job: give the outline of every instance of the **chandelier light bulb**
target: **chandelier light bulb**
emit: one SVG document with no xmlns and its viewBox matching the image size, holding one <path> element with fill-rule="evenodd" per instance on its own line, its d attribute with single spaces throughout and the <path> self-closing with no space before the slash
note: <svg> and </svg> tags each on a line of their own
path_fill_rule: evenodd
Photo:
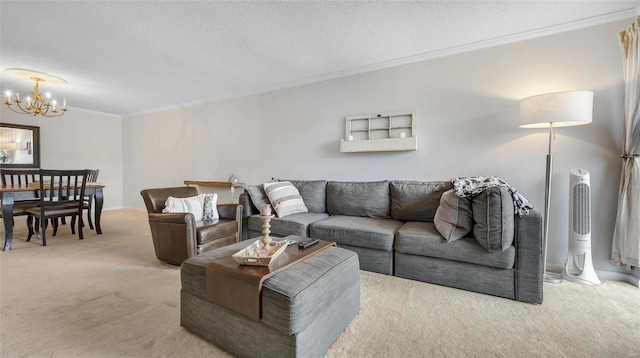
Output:
<svg viewBox="0 0 640 358">
<path fill-rule="evenodd" d="M 23 103 L 20 99 L 18 91 L 13 98 L 14 102 L 12 104 L 12 93 L 8 90 L 5 92 L 7 97 L 4 103 L 11 111 L 21 114 L 25 114 L 33 116 L 40 115 L 48 118 L 61 116 L 67 111 L 65 98 L 61 110 L 57 110 L 57 101 L 53 99 L 50 92 L 40 93 L 40 84 L 46 82 L 67 84 L 65 80 L 58 77 L 37 71 L 15 68 L 5 69 L 6 72 L 14 73 L 17 77 L 28 78 L 35 82 L 33 90 Z"/>
</svg>

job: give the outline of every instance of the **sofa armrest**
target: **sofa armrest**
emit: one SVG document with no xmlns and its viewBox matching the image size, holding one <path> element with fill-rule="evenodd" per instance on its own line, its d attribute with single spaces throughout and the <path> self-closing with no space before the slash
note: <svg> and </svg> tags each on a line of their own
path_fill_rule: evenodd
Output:
<svg viewBox="0 0 640 358">
<path fill-rule="evenodd" d="M 525 302 L 536 303 L 542 303 L 543 299 L 543 282 L 544 276 L 542 222 L 541 214 L 535 210 L 531 210 L 527 215 L 521 216 L 515 215 L 515 232 L 514 245 L 516 249 L 515 278 L 515 292 L 516 300 Z"/>
<path fill-rule="evenodd" d="M 248 218 L 251 216 L 259 213 L 259 211 L 252 202 L 247 191 L 239 195 L 239 204 L 242 205 L 241 218 L 241 230 L 239 230 L 239 241 L 247 240 L 247 232 L 248 231 L 247 226 Z"/>
<path fill-rule="evenodd" d="M 149 213 L 148 218 L 157 258 L 168 263 L 179 265 L 188 258 L 197 254 L 196 230 L 195 217 L 189 213 Z"/>
</svg>

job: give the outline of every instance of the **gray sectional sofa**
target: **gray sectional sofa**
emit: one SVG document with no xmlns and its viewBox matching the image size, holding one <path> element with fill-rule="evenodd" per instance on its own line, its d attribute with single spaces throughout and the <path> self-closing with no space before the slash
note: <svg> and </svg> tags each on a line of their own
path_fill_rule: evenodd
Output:
<svg viewBox="0 0 640 358">
<path fill-rule="evenodd" d="M 446 240 L 437 229 L 434 220 L 443 194 L 453 187 L 450 181 L 424 182 L 395 180 L 391 181 L 351 182 L 316 180 L 290 180 L 300 194 L 308 211 L 271 219 L 271 237 L 297 235 L 335 241 L 339 247 L 354 251 L 359 255 L 360 269 L 533 303 L 541 303 L 543 298 L 542 286 L 543 278 L 542 221 L 540 214 L 534 210 L 523 216 L 514 215 L 513 202 L 504 188 L 495 188 L 473 200 L 473 230 L 458 240 Z M 260 196 L 255 185 L 240 195 L 239 203 L 243 205 L 241 240 L 261 236 L 262 222 L 259 217 Z M 487 245 L 487 233 L 498 247 Z"/>
</svg>

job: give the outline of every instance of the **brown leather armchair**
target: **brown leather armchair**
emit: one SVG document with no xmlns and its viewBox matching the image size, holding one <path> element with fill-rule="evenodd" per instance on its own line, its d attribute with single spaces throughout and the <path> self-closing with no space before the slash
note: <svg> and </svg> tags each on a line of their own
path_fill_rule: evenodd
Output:
<svg viewBox="0 0 640 358">
<path fill-rule="evenodd" d="M 216 205 L 220 220 L 206 220 L 196 221 L 194 215 L 189 213 L 161 213 L 169 196 L 182 198 L 198 195 L 196 187 L 179 187 L 147 189 L 141 191 L 148 213 L 149 223 L 157 258 L 170 264 L 179 265 L 188 258 L 238 241 L 237 236 L 241 229 L 241 217 L 242 205 L 236 204 L 224 204 Z"/>
</svg>

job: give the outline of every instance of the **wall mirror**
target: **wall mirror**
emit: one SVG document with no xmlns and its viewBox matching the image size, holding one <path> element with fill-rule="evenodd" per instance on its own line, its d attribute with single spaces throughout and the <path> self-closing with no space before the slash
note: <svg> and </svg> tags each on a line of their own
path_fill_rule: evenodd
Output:
<svg viewBox="0 0 640 358">
<path fill-rule="evenodd" d="M 0 168 L 39 168 L 40 164 L 40 142 L 39 127 L 35 126 L 20 125 L 5 123 L 0 123 Z"/>
</svg>

